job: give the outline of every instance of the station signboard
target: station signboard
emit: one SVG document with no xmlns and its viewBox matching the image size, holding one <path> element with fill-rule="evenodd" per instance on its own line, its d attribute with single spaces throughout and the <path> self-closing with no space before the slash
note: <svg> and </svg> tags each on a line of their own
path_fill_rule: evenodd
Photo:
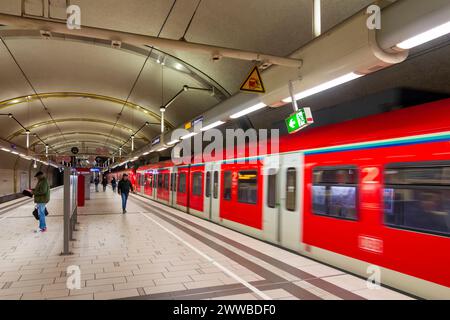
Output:
<svg viewBox="0 0 450 320">
<path fill-rule="evenodd" d="M 314 122 L 310 108 L 301 108 L 296 112 L 292 114 L 287 118 L 285 119 L 285 123 L 289 134 L 295 133 L 296 132 L 300 130 L 313 123 Z"/>
</svg>

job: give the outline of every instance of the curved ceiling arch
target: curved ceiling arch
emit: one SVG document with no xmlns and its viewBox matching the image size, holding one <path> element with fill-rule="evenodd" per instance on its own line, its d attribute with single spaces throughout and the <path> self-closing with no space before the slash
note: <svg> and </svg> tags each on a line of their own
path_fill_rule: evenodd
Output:
<svg viewBox="0 0 450 320">
<path fill-rule="evenodd" d="M 121 105 L 143 113 L 146 117 L 150 117 L 157 121 L 161 121 L 161 116 L 158 114 L 146 108 L 134 103 L 130 102 L 117 98 L 108 96 L 89 93 L 75 92 L 51 92 L 47 93 L 42 93 L 30 95 L 21 96 L 1 101 L 0 102 L 0 110 L 13 106 L 18 106 L 22 104 L 30 102 L 41 99 L 70 98 L 83 98 L 99 100 Z M 165 125 L 169 128 L 174 128 L 174 125 L 165 119 Z"/>
<path fill-rule="evenodd" d="M 92 140 L 85 140 L 81 141 L 75 140 L 74 141 L 70 141 L 66 144 L 61 143 L 57 145 L 54 146 L 54 149 L 59 153 L 60 150 L 69 150 L 74 146 L 78 146 L 84 143 L 86 148 L 90 148 L 92 146 L 99 146 L 107 148 L 111 152 L 116 150 L 120 147 L 118 145 L 114 145 L 110 143 L 106 145 L 100 142 Z M 69 146 L 68 148 L 67 144 L 71 144 L 70 148 Z"/>
<path fill-rule="evenodd" d="M 164 58 L 168 58 L 174 61 L 166 61 L 165 65 L 179 72 L 187 73 L 194 79 L 206 87 L 213 88 L 215 95 L 219 101 L 225 100 L 232 95 L 219 82 L 202 70 L 196 67 L 184 60 L 166 51 L 154 47 L 144 46 L 140 47 L 126 43 L 121 43 L 119 47 L 113 47 L 112 42 L 94 38 L 86 37 L 78 37 L 68 34 L 52 32 L 50 38 L 44 37 L 38 30 L 32 29 L 6 29 L 4 30 L 0 30 L 0 36 L 4 39 L 29 39 L 56 40 L 80 43 L 96 46 L 101 46 L 113 50 L 120 50 L 132 54 L 150 58 L 155 62 L 160 63 Z M 181 64 L 185 68 L 180 68 L 177 63 Z"/>
<path fill-rule="evenodd" d="M 108 135 L 96 132 L 65 132 L 64 135 L 67 136 L 97 136 L 107 137 Z M 73 141 L 68 141 L 60 142 L 57 140 L 60 140 L 58 136 L 50 135 L 48 136 L 42 138 L 42 139 L 45 143 L 49 143 L 52 141 L 58 141 L 59 142 L 54 142 L 52 143 L 52 147 L 64 144 L 68 144 L 72 142 Z M 123 145 L 126 141 L 118 138 L 112 138 L 109 140 L 116 142 L 118 145 L 116 149 Z M 36 141 L 30 145 L 30 147 L 34 147 L 40 144 L 42 142 L 40 141 Z M 73 140 L 75 141 L 82 142 L 81 140 Z M 104 143 L 101 144 L 105 145 Z"/>
<path fill-rule="evenodd" d="M 131 134 L 135 131 L 133 129 L 118 123 L 116 124 L 113 122 L 99 119 L 79 118 L 69 118 L 65 119 L 55 119 L 55 121 L 45 121 L 33 124 L 28 128 L 31 130 L 40 128 L 54 123 L 54 122 L 58 123 L 75 122 L 84 122 L 99 123 L 111 126 L 112 127 L 116 127 L 122 130 L 127 132 L 127 135 Z M 7 137 L 7 140 L 11 140 L 15 138 L 24 134 L 26 130 L 22 128 Z M 151 141 L 142 134 L 139 133 L 135 136 L 139 139 L 141 139 L 148 143 Z M 110 137 L 110 134 L 105 136 Z M 96 133 L 99 135 L 101 133 Z"/>
</svg>

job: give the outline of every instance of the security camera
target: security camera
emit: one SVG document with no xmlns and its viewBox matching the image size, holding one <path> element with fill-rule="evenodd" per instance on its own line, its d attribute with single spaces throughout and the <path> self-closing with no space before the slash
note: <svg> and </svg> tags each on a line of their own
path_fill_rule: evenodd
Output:
<svg viewBox="0 0 450 320">
<path fill-rule="evenodd" d="M 122 44 L 122 42 L 121 41 L 113 40 L 111 43 L 111 47 L 116 49 L 120 49 Z"/>
<path fill-rule="evenodd" d="M 212 60 L 215 61 L 219 61 L 222 57 L 221 55 L 217 53 L 218 54 L 213 54 L 212 56 Z"/>
<path fill-rule="evenodd" d="M 52 35 L 50 31 L 42 30 L 40 32 L 41 36 L 47 39 L 51 38 Z"/>
</svg>

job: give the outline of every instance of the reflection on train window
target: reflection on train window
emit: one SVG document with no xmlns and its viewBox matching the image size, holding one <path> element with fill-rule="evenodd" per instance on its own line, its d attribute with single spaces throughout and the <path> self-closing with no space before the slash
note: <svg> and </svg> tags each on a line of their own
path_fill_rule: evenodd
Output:
<svg viewBox="0 0 450 320">
<path fill-rule="evenodd" d="M 231 171 L 227 171 L 225 172 L 224 173 L 224 182 L 223 199 L 226 200 L 231 200 L 232 182 L 232 173 Z"/>
<path fill-rule="evenodd" d="M 427 164 L 408 167 L 402 166 L 399 167 L 389 166 L 385 171 L 384 208 L 384 223 L 389 226 L 414 230 L 422 232 L 450 236 L 450 163 L 434 165 Z"/>
<path fill-rule="evenodd" d="M 170 185 L 171 183 L 170 190 L 172 191 L 176 191 L 176 175 L 175 173 L 171 173 L 171 181 Z"/>
<path fill-rule="evenodd" d="M 344 168 L 317 168 L 313 170 L 312 202 L 313 204 L 313 213 L 319 215 L 325 215 L 337 218 L 357 220 L 356 200 L 357 198 L 357 172 L 356 168 L 350 167 Z"/>
<path fill-rule="evenodd" d="M 150 188 L 153 187 L 153 181 L 152 177 L 154 176 L 148 175 L 147 178 L 147 183 Z"/>
<path fill-rule="evenodd" d="M 218 197 L 218 186 L 219 188 L 218 179 L 218 171 L 215 171 L 214 174 L 214 178 L 213 195 L 216 200 Z"/>
<path fill-rule="evenodd" d="M 156 174 L 153 175 L 154 179 L 153 181 L 154 185 L 153 183 L 153 188 L 154 188 L 156 189 L 158 185 L 158 175 Z"/>
<path fill-rule="evenodd" d="M 178 179 L 178 192 L 181 193 L 186 193 L 186 173 L 180 173 Z"/>
<path fill-rule="evenodd" d="M 207 172 L 206 175 L 206 181 L 205 196 L 209 198 L 211 194 L 211 176 L 210 172 Z"/>
<path fill-rule="evenodd" d="M 163 185 L 163 174 L 158 174 L 158 188 L 162 189 Z"/>
<path fill-rule="evenodd" d="M 169 190 L 169 174 L 167 173 L 168 174 L 164 174 L 164 188 L 165 190 Z"/>
<path fill-rule="evenodd" d="M 242 203 L 255 204 L 257 203 L 257 176 L 258 172 L 256 171 L 240 171 L 238 174 L 238 201 Z"/>
<path fill-rule="evenodd" d="M 286 174 L 286 210 L 291 211 L 295 211 L 296 209 L 296 188 L 297 170 L 294 168 L 288 168 Z"/>
<path fill-rule="evenodd" d="M 267 198 L 267 206 L 270 208 L 275 208 L 276 204 L 276 180 L 277 174 L 276 169 L 269 169 L 268 175 L 268 179 Z"/>
<path fill-rule="evenodd" d="M 200 172 L 194 172 L 192 176 L 192 194 L 196 196 L 201 196 L 202 194 L 202 173 Z"/>
</svg>

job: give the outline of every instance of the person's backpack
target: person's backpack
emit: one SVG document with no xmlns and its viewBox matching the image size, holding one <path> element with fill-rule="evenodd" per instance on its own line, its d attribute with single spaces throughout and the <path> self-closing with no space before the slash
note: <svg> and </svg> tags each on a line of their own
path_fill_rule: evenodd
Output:
<svg viewBox="0 0 450 320">
<path fill-rule="evenodd" d="M 39 220 L 39 215 L 38 210 L 36 207 L 33 212 L 34 213 L 32 213 L 36 220 Z M 48 212 L 46 207 L 45 210 L 45 215 L 48 216 Z"/>
</svg>

